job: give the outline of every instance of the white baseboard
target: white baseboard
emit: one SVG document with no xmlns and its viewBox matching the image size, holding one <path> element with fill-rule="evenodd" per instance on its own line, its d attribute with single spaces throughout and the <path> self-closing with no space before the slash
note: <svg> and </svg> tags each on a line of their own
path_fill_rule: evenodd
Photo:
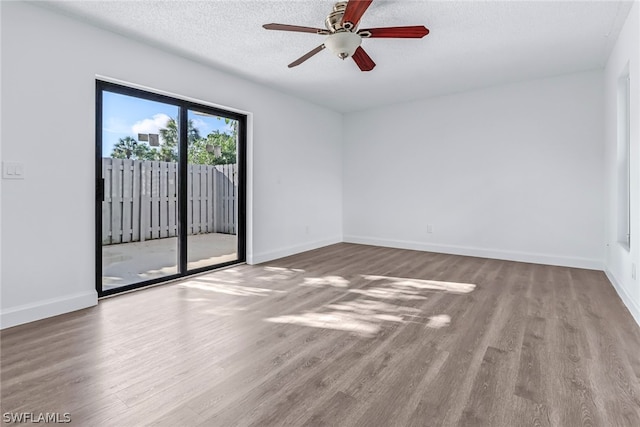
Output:
<svg viewBox="0 0 640 427">
<path fill-rule="evenodd" d="M 51 299 L 15 307 L 0 311 L 0 329 L 4 329 L 58 315 L 78 310 L 97 305 L 97 291 L 89 291 L 89 292 L 77 294 L 60 298 Z"/>
<path fill-rule="evenodd" d="M 342 238 L 338 236 L 333 238 L 321 240 L 279 249 L 272 251 L 254 254 L 253 254 L 247 258 L 247 264 L 253 265 L 281 258 L 303 252 L 342 242 Z"/>
<path fill-rule="evenodd" d="M 614 288 L 625 305 L 638 325 L 640 326 L 640 307 L 637 302 L 632 299 L 626 291 L 624 287 L 619 283 L 615 277 L 609 270 L 605 269 L 605 273 L 607 277 L 612 284 Z"/>
<path fill-rule="evenodd" d="M 343 241 L 349 243 L 353 243 L 396 248 L 468 256 L 523 262 L 538 264 L 562 266 L 595 270 L 604 270 L 604 264 L 602 260 L 572 257 L 567 257 L 530 253 L 456 246 L 450 245 L 431 244 L 420 242 L 373 238 L 350 235 L 345 235 Z"/>
</svg>

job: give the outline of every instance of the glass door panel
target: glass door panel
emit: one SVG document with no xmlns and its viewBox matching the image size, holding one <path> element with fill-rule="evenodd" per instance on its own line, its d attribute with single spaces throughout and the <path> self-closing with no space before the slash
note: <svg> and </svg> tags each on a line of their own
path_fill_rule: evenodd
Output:
<svg viewBox="0 0 640 427">
<path fill-rule="evenodd" d="M 238 260 L 238 162 L 237 149 L 239 124 L 237 120 L 226 118 L 202 111 L 188 110 L 188 155 L 186 196 L 187 200 L 187 218 L 186 222 L 187 244 L 187 270 L 194 270 L 232 262 Z"/>
<path fill-rule="evenodd" d="M 119 288 L 179 274 L 178 195 L 178 179 L 179 139 L 178 124 L 179 107 L 163 103 L 103 90 L 102 95 L 102 210 L 101 254 L 102 258 L 102 291 L 107 292 Z"/>
</svg>

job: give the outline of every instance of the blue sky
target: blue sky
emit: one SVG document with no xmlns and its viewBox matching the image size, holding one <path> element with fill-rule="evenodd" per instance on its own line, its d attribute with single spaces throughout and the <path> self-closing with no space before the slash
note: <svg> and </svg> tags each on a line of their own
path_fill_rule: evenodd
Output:
<svg viewBox="0 0 640 427">
<path fill-rule="evenodd" d="M 165 126 L 169 118 L 177 118 L 179 108 L 176 106 L 104 91 L 103 96 L 103 106 L 102 151 L 103 157 L 109 157 L 115 144 L 122 138 L 129 136 L 137 139 L 137 133 L 158 133 L 159 129 Z M 215 117 L 196 115 L 193 111 L 189 111 L 189 119 L 193 120 L 195 127 L 199 129 L 200 135 L 204 137 L 214 130 L 231 133 L 229 127 L 224 120 Z"/>
</svg>

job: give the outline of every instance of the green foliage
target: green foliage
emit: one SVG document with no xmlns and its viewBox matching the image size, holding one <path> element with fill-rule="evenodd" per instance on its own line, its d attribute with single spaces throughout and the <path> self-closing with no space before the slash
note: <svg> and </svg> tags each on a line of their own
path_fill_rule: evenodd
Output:
<svg viewBox="0 0 640 427">
<path fill-rule="evenodd" d="M 162 141 L 160 149 L 160 159 L 167 162 L 178 162 L 178 127 L 176 119 L 170 118 L 165 128 L 159 130 Z M 188 138 L 188 146 L 190 147 L 197 141 L 201 139 L 198 129 L 194 125 L 192 120 L 189 120 L 187 132 Z"/>
<path fill-rule="evenodd" d="M 121 159 L 146 160 L 157 160 L 159 152 L 146 144 L 137 142 L 134 138 L 129 136 L 124 138 L 119 139 L 119 143 L 115 144 L 112 152 L 111 157 Z"/>
<path fill-rule="evenodd" d="M 189 163 L 196 164 L 216 165 L 221 164 L 231 164 L 236 162 L 236 140 L 234 136 L 225 133 L 221 133 L 216 130 L 208 135 L 207 138 L 201 138 L 189 146 L 188 159 Z M 216 157 L 215 155 L 215 147 L 220 147 L 221 156 Z"/>
<path fill-rule="evenodd" d="M 198 129 L 194 126 L 193 121 L 189 119 L 187 132 L 188 138 L 188 162 L 192 164 L 215 165 L 236 163 L 236 154 L 237 128 L 238 122 L 225 118 L 225 122 L 230 125 L 232 134 L 222 133 L 217 130 L 211 133 L 205 138 L 201 137 Z M 114 147 L 111 157 L 115 158 L 141 160 L 156 160 L 168 162 L 178 162 L 178 127 L 176 119 L 170 118 L 164 128 L 159 130 L 161 141 L 160 147 L 156 149 L 145 143 L 138 142 L 132 137 L 122 138 Z M 215 155 L 217 151 L 215 147 L 220 147 L 220 156 Z"/>
</svg>

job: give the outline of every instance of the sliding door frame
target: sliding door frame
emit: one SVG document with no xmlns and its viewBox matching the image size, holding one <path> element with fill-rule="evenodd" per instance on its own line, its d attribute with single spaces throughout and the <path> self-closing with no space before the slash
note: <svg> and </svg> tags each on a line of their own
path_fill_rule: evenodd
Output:
<svg viewBox="0 0 640 427">
<path fill-rule="evenodd" d="M 242 114 L 190 101 L 101 80 L 96 80 L 95 165 L 95 284 L 99 298 L 157 284 L 224 267 L 246 262 L 246 224 L 247 152 L 247 116 Z M 135 283 L 103 291 L 102 280 L 103 275 L 102 250 L 102 204 L 104 196 L 104 183 L 102 175 L 102 157 L 103 99 L 102 95 L 104 91 L 172 105 L 179 108 L 178 125 L 179 132 L 178 171 L 178 273 Z M 187 239 L 187 222 L 188 202 L 187 197 L 188 157 L 188 113 L 192 110 L 238 121 L 238 136 L 236 150 L 238 169 L 238 203 L 236 224 L 237 256 L 236 260 L 195 269 L 188 270 Z"/>
</svg>

